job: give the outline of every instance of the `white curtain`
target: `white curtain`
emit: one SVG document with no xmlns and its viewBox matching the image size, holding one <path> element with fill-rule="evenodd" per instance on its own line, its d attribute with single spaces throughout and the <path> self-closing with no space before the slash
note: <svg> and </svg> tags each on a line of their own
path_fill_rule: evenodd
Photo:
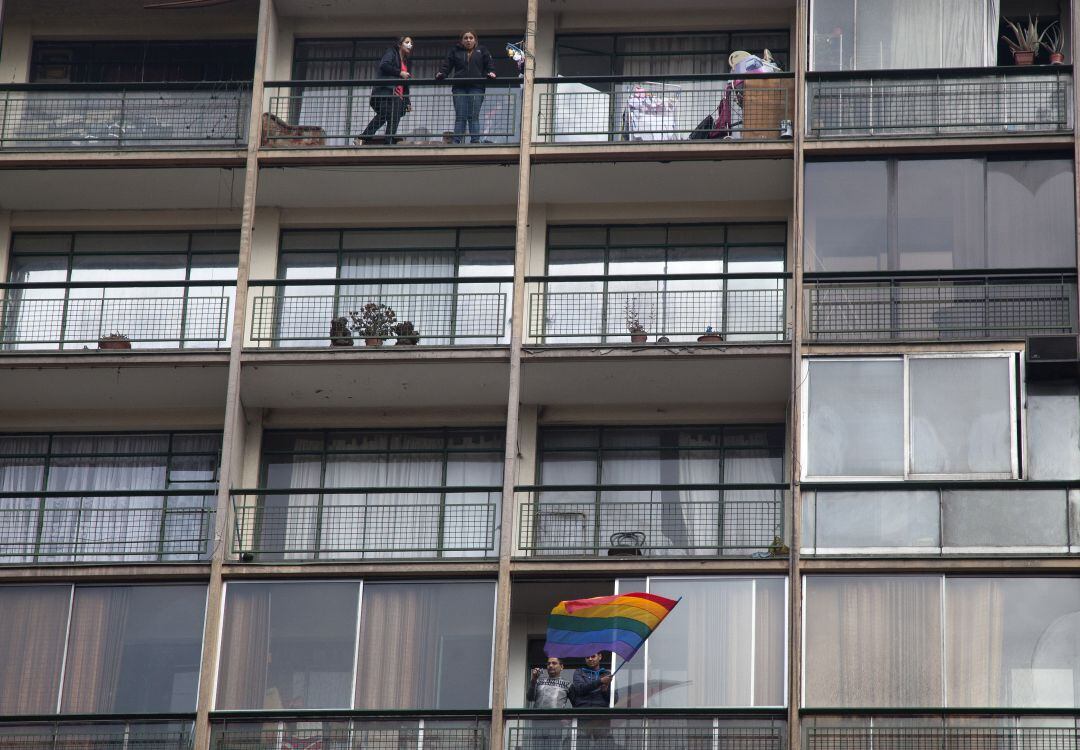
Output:
<svg viewBox="0 0 1080 750">
<path fill-rule="evenodd" d="M 39 500 L 35 498 L 6 498 L 0 495 L 0 562 L 9 563 L 32 561 L 39 516 Z M 29 492 L 42 490 L 44 467 L 41 459 L 0 458 L 0 493 Z M 0 447 L 3 453 L 14 456 L 42 453 L 47 449 L 47 438 L 27 436 L 0 439 Z"/>
<path fill-rule="evenodd" d="M 422 283 L 421 279 L 450 278 L 455 276 L 453 256 L 447 252 L 417 251 L 384 251 L 386 252 L 348 254 L 343 259 L 340 274 L 343 279 L 364 279 L 367 283 L 341 285 L 340 294 L 341 316 L 360 309 L 368 302 L 382 303 L 393 309 L 399 322 L 408 320 L 412 322 L 426 344 L 448 344 L 452 342 L 454 311 L 453 282 Z M 377 279 L 392 279 L 390 283 L 378 283 Z"/>
<path fill-rule="evenodd" d="M 481 554 L 496 555 L 498 550 L 498 541 L 493 530 L 499 528 L 501 492 L 479 494 L 448 491 L 445 496 L 443 531 L 444 546 L 458 549 L 445 552 L 443 557 L 473 557 Z M 504 447 L 502 435 L 475 435 L 464 438 L 470 448 L 488 447 L 493 453 L 466 453 L 449 455 L 446 470 L 446 484 L 448 488 L 456 486 L 502 486 L 502 459 Z M 485 554 L 474 550 L 483 548 L 487 533 L 492 535 Z M 485 509 L 484 505 L 494 505 Z"/>
<path fill-rule="evenodd" d="M 996 64 L 999 0 L 906 0 L 902 3 L 891 0 L 860 0 L 853 30 L 855 50 L 855 68 L 865 70 L 925 68 L 947 68 L 992 66 Z"/>
<path fill-rule="evenodd" d="M 645 534 L 645 546 L 654 547 L 665 538 L 662 520 L 662 491 L 653 489 L 601 491 L 598 511 L 600 515 L 598 546 L 602 549 L 607 548 L 614 534 L 639 532 Z M 602 485 L 654 485 L 662 483 L 662 455 L 660 451 L 660 432 L 645 430 L 612 430 L 602 437 L 607 447 L 622 449 L 604 453 L 601 476 Z"/>
<path fill-rule="evenodd" d="M 284 550 L 283 559 L 310 559 L 317 546 L 316 541 L 320 496 L 316 493 L 296 493 L 287 495 L 267 495 L 264 499 L 265 512 L 261 531 L 267 548 Z M 321 483 L 322 463 L 318 456 L 294 457 L 288 485 L 290 489 L 307 489 L 319 487 Z M 293 449 L 298 452 L 320 450 L 323 445 L 321 437 L 299 438 L 294 441 Z M 323 539 L 320 546 L 333 546 L 333 540 Z"/>
<path fill-rule="evenodd" d="M 672 507 L 665 503 L 666 534 L 676 548 L 666 551 L 670 554 L 715 555 L 721 539 L 721 523 L 719 515 L 719 492 L 713 488 L 692 490 L 680 490 L 671 494 L 677 499 Z M 678 484 L 716 484 L 720 482 L 720 450 L 721 436 L 717 433 L 686 431 L 680 435 L 680 446 L 695 445 L 699 450 L 689 450 L 684 447 L 679 451 L 678 468 Z M 714 448 L 702 449 L 711 444 Z M 684 549 L 693 546 L 697 549 Z"/>
<path fill-rule="evenodd" d="M 783 490 L 724 490 L 724 524 L 721 532 L 726 554 L 748 554 L 772 543 L 773 537 L 780 534 L 783 509 Z M 741 449 L 728 451 L 725 456 L 723 482 L 732 484 L 771 483 L 783 483 L 783 459 L 767 449 Z"/>
<path fill-rule="evenodd" d="M 297 116 L 296 124 L 320 127 L 329 135 L 337 135 L 342 137 L 327 138 L 326 146 L 350 146 L 349 134 L 361 132 L 374 112 L 369 107 L 370 88 L 320 87 L 281 89 L 274 93 L 280 98 L 273 100 L 271 110 L 276 116 L 291 124 L 293 114 Z M 339 81 L 352 79 L 353 75 L 351 58 L 352 52 L 352 42 L 344 42 L 340 44 L 323 44 L 319 46 L 319 55 L 328 59 L 305 63 L 305 80 L 318 81 Z M 363 117 L 364 110 L 369 114 L 361 123 L 353 119 Z"/>
</svg>

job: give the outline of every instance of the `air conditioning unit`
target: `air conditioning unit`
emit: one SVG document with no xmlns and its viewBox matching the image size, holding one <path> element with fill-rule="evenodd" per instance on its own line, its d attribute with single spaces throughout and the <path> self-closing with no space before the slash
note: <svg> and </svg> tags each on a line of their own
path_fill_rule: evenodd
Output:
<svg viewBox="0 0 1080 750">
<path fill-rule="evenodd" d="M 1026 354 L 1026 376 L 1029 381 L 1071 379 L 1080 378 L 1080 355 L 1077 336 L 1072 334 L 1047 335 L 1033 336 L 1027 339 Z"/>
</svg>

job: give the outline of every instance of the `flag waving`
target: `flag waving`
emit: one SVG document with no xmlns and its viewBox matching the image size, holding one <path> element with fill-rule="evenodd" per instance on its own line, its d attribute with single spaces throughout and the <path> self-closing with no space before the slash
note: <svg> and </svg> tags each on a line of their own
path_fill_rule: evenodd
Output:
<svg viewBox="0 0 1080 750">
<path fill-rule="evenodd" d="M 633 592 L 631 593 L 559 602 L 549 615 L 547 637 L 544 649 L 548 656 L 567 657 L 586 656 L 603 651 L 612 652 L 629 661 L 679 601 L 648 593 Z"/>
</svg>

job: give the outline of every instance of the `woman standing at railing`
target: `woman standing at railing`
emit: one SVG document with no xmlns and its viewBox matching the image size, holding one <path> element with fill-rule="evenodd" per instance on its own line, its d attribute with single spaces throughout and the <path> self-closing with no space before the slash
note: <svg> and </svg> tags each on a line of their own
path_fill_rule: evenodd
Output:
<svg viewBox="0 0 1080 750">
<path fill-rule="evenodd" d="M 409 36 L 397 37 L 395 45 L 387 49 L 379 62 L 378 79 L 393 79 L 400 82 L 395 85 L 380 85 L 373 88 L 369 102 L 371 107 L 376 113 L 363 132 L 357 139 L 359 145 L 366 144 L 380 127 L 386 124 L 386 143 L 391 145 L 400 140 L 393 137 L 404 114 L 411 110 L 408 81 L 411 77 L 410 66 L 410 58 L 414 40 Z"/>
<path fill-rule="evenodd" d="M 455 122 L 453 136 L 453 143 L 462 143 L 467 132 L 473 144 L 481 141 L 480 112 L 485 92 L 484 79 L 494 79 L 496 75 L 491 54 L 485 47 L 479 45 L 475 32 L 468 30 L 462 33 L 460 41 L 448 54 L 446 59 L 440 65 L 436 78 L 441 80 L 449 75 L 455 79 L 469 79 L 466 83 L 452 85 L 453 104 L 455 113 Z"/>
</svg>

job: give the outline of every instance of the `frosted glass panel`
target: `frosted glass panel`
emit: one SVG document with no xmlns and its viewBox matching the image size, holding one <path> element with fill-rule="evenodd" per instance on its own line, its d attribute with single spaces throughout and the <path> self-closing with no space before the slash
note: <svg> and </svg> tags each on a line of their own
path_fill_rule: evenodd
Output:
<svg viewBox="0 0 1080 750">
<path fill-rule="evenodd" d="M 816 496 L 816 518 L 817 524 L 815 546 L 821 548 L 909 547 L 939 547 L 938 497 L 936 491 L 885 491 L 881 492 L 819 492 Z"/>
<path fill-rule="evenodd" d="M 974 473 L 1011 474 L 1011 398 L 1009 371 L 1013 361 L 1011 357 L 984 357 L 980 358 L 912 358 L 909 362 L 911 398 L 911 438 L 912 472 L 919 474 L 970 474 Z"/>
<path fill-rule="evenodd" d="M 1036 480 L 1073 479 L 1080 477 L 1080 397 L 1076 384 L 1052 384 L 1028 383 L 1027 388 L 1027 442 L 1026 465 L 1028 478 Z"/>
<path fill-rule="evenodd" d="M 944 542 L 946 547 L 1045 546 L 1064 547 L 1067 543 L 1066 512 L 1066 490 L 947 490 L 942 493 L 942 518 Z"/>
<path fill-rule="evenodd" d="M 808 476 L 899 476 L 903 474 L 903 363 L 899 359 L 871 361 L 813 361 L 809 363 L 809 420 L 806 444 Z"/>
</svg>

